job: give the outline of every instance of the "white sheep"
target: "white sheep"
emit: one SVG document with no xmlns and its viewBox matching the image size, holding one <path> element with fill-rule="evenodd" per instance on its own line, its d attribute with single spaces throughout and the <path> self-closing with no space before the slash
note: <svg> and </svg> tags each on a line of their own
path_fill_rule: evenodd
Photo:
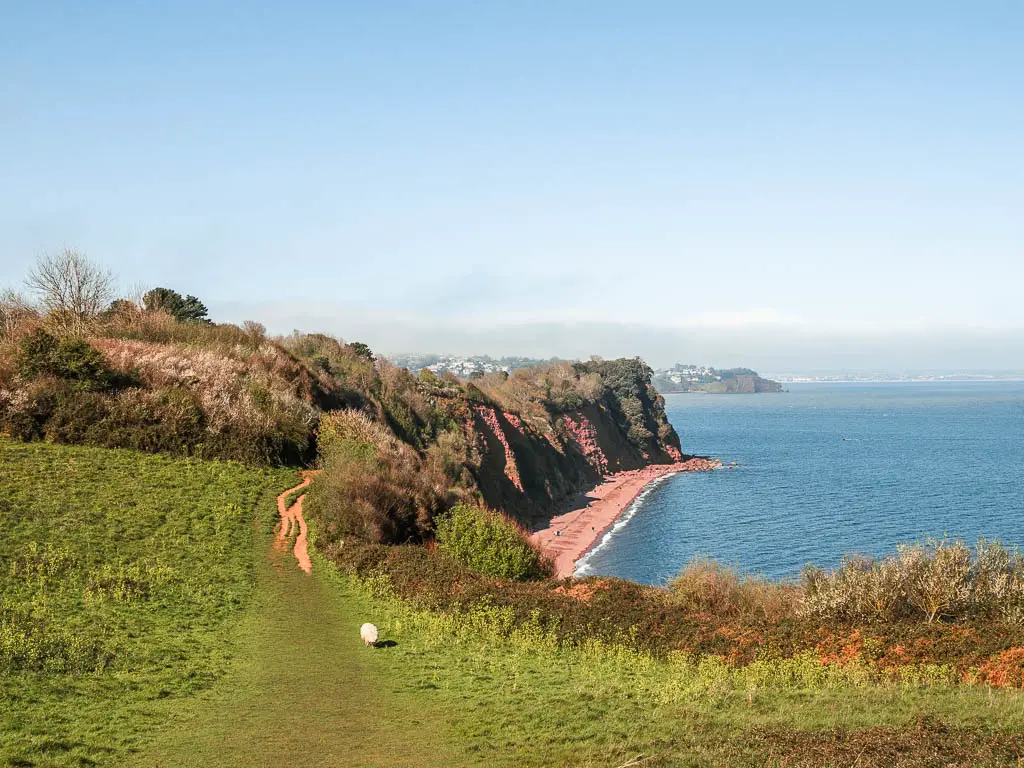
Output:
<svg viewBox="0 0 1024 768">
<path fill-rule="evenodd" d="M 365 646 L 375 645 L 378 640 L 378 630 L 376 626 L 371 623 L 364 623 L 360 629 L 360 636 Z"/>
</svg>

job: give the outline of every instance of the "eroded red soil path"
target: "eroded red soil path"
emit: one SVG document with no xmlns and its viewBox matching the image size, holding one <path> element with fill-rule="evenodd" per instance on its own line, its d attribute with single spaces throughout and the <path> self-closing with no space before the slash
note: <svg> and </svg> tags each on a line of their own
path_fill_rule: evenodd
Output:
<svg viewBox="0 0 1024 768">
<path fill-rule="evenodd" d="M 303 515 L 302 507 L 305 494 L 300 495 L 291 506 L 286 508 L 286 504 L 288 496 L 298 490 L 307 487 L 313 479 L 313 473 L 304 472 L 302 482 L 280 494 L 277 499 L 278 509 L 281 520 L 274 546 L 280 550 L 284 550 L 291 536 L 295 534 L 295 543 L 292 551 L 301 569 L 307 573 L 311 573 L 312 567 L 308 551 L 308 527 Z"/>
</svg>

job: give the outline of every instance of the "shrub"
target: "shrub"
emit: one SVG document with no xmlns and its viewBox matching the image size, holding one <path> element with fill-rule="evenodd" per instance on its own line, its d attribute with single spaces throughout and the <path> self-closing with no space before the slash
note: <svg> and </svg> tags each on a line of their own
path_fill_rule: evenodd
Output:
<svg viewBox="0 0 1024 768">
<path fill-rule="evenodd" d="M 720 617 L 763 617 L 778 619 L 793 615 L 799 594 L 799 589 L 796 585 L 769 581 L 763 578 L 744 575 L 713 560 L 704 558 L 695 558 L 689 562 L 668 585 L 676 604 L 689 612 L 700 613 L 710 613 Z"/>
<path fill-rule="evenodd" d="M 371 419 L 362 411 L 344 410 L 326 414 L 321 418 L 318 435 L 320 459 L 324 469 L 311 486 L 307 506 L 310 515 L 323 522 L 322 532 L 328 542 L 344 536 L 353 536 L 371 541 L 391 544 L 423 540 L 432 528 L 434 517 L 453 503 L 455 497 L 442 466 L 435 462 L 427 462 L 409 445 L 397 439 L 387 427 Z"/>
<path fill-rule="evenodd" d="M 479 572 L 496 577 L 520 580 L 538 578 L 551 575 L 551 566 L 527 540 L 517 525 L 491 510 L 468 504 L 459 504 L 444 514 L 437 523 L 435 534 L 439 548 Z"/>
<path fill-rule="evenodd" d="M 961 542 L 930 541 L 923 545 L 900 546 L 898 553 L 898 560 L 905 574 L 904 581 L 908 602 L 922 613 L 929 623 L 940 617 L 950 617 L 971 611 L 975 606 L 971 603 L 972 558 L 970 549 Z"/>
<path fill-rule="evenodd" d="M 106 364 L 102 354 L 82 338 L 67 338 L 59 339 L 42 329 L 38 329 L 21 339 L 18 363 L 19 372 L 25 379 L 33 379 L 45 376 L 52 376 L 69 382 L 76 389 L 100 391 L 110 387 L 115 376 Z"/>
<path fill-rule="evenodd" d="M 942 619 L 972 619 L 995 620 L 1016 624 L 1024 621 L 1024 561 L 1017 550 L 1009 550 L 997 543 L 981 541 L 973 549 L 960 541 L 929 540 L 923 543 L 899 546 L 896 555 L 878 561 L 863 557 L 847 557 L 834 572 L 812 567 L 806 568 L 803 577 L 805 589 L 802 608 L 805 615 L 847 621 L 877 620 L 890 621 L 908 617 L 922 618 L 929 623 Z"/>
<path fill-rule="evenodd" d="M 856 555 L 843 558 L 840 567 L 833 573 L 808 565 L 803 574 L 805 589 L 803 608 L 809 615 L 849 621 L 870 620 L 889 620 L 899 618 L 908 614 L 904 572 L 896 558 L 887 558 L 881 561 Z"/>
</svg>

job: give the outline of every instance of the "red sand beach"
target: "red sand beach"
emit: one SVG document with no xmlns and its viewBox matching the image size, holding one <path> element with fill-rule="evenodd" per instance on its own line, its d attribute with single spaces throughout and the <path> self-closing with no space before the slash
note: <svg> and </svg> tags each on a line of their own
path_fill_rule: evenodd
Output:
<svg viewBox="0 0 1024 768">
<path fill-rule="evenodd" d="M 560 578 L 572 576 L 577 562 L 596 544 L 622 513 L 650 482 L 664 476 L 686 471 L 707 471 L 719 468 L 722 464 L 716 460 L 692 458 L 684 462 L 649 466 L 638 470 L 624 471 L 607 476 L 602 483 L 577 497 L 569 511 L 552 518 L 548 527 L 537 531 L 533 536 L 544 552 L 555 560 L 556 576 Z"/>
</svg>

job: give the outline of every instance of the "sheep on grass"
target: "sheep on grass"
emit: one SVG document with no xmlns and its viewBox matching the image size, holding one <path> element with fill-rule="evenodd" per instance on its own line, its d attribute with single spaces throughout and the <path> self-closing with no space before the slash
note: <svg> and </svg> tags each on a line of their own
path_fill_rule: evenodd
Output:
<svg viewBox="0 0 1024 768">
<path fill-rule="evenodd" d="M 370 623 L 364 623 L 361 627 L 360 632 L 360 636 L 365 646 L 375 646 L 378 640 L 378 630 L 376 626 Z"/>
</svg>

